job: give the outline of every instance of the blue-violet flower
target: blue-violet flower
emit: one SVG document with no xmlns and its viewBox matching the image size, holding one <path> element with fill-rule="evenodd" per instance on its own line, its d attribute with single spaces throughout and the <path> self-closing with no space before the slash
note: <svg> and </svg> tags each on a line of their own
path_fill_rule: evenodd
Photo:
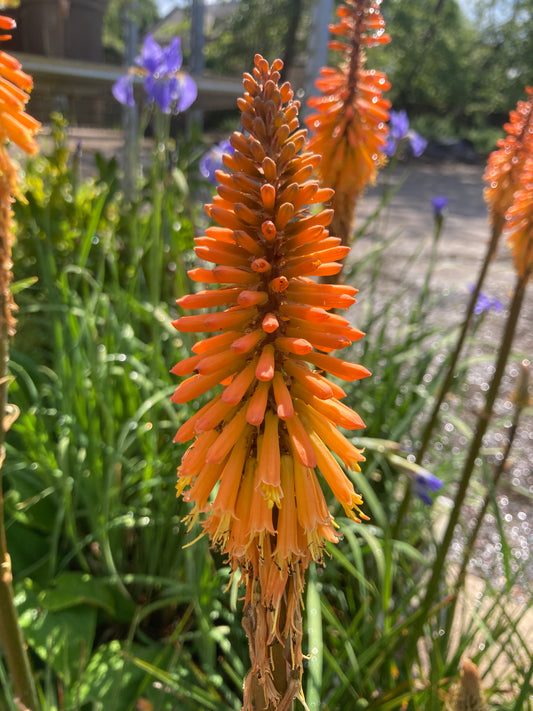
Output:
<svg viewBox="0 0 533 711">
<path fill-rule="evenodd" d="M 474 314 L 479 315 L 491 311 L 499 312 L 503 310 L 503 303 L 496 297 L 492 297 L 483 292 L 480 292 L 477 299 L 474 309 Z M 470 293 L 474 293 L 475 285 L 473 284 L 469 284 L 468 289 Z"/>
<path fill-rule="evenodd" d="M 421 469 L 415 475 L 414 483 L 416 495 L 427 505 L 431 505 L 432 503 L 431 493 L 438 492 L 443 486 L 443 481 L 427 470 Z"/>
<path fill-rule="evenodd" d="M 233 155 L 235 151 L 229 140 L 226 139 L 217 144 L 213 145 L 204 155 L 201 159 L 199 165 L 201 174 L 210 182 L 213 184 L 217 183 L 215 174 L 217 170 L 224 168 L 222 157 L 225 154 Z"/>
<path fill-rule="evenodd" d="M 183 59 L 181 49 L 180 39 L 176 36 L 168 46 L 162 48 L 154 39 L 150 33 L 144 40 L 140 56 L 135 59 L 136 66 L 131 68 L 129 72 L 118 80 L 112 87 L 113 95 L 119 102 L 130 106 L 134 105 L 133 87 L 134 75 L 144 76 L 144 88 L 149 98 L 156 103 L 164 113 L 168 113 L 172 110 L 176 113 L 186 110 L 195 101 L 197 94 L 197 88 L 193 79 L 187 74 L 180 71 Z"/>
</svg>

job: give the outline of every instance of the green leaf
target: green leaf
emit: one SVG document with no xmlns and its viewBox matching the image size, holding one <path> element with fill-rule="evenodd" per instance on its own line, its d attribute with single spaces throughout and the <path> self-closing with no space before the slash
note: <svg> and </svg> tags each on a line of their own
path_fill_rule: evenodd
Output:
<svg viewBox="0 0 533 711">
<path fill-rule="evenodd" d="M 50 611 L 41 606 L 38 592 L 32 581 L 26 579 L 15 589 L 15 601 L 19 616 L 20 625 L 27 642 L 37 655 L 61 677 L 64 683 L 68 686 L 78 677 L 87 664 L 92 650 L 95 635 L 97 612 L 93 607 L 79 605 L 58 611 Z"/>
<path fill-rule="evenodd" d="M 38 277 L 27 277 L 29 278 L 22 279 L 12 283 L 10 287 L 12 294 L 15 295 L 20 292 L 32 286 L 38 282 Z"/>
<path fill-rule="evenodd" d="M 57 577 L 53 587 L 43 591 L 39 596 L 39 600 L 42 606 L 50 611 L 57 611 L 84 604 L 97 608 L 102 608 L 110 615 L 114 614 L 115 608 L 113 596 L 109 588 L 109 584 L 86 573 L 74 572 L 65 572 Z"/>
</svg>

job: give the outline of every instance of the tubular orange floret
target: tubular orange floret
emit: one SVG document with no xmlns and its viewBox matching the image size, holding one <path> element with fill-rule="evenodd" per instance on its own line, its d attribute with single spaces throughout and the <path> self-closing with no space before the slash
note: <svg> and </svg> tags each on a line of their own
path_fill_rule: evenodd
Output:
<svg viewBox="0 0 533 711">
<path fill-rule="evenodd" d="M 379 9 L 380 0 L 346 0 L 337 10 L 339 23 L 329 28 L 336 38 L 330 42 L 330 49 L 340 53 L 338 68 L 323 68 L 316 84 L 322 95 L 309 98 L 308 104 L 312 112 L 305 121 L 311 131 L 309 149 L 320 154 L 322 159 L 318 171 L 324 185 L 335 190 L 332 205 L 336 212 L 334 230 L 346 245 L 351 242 L 352 216 L 357 199 L 368 183 L 374 181 L 379 167 L 384 161 L 383 149 L 386 143 L 389 102 L 382 95 L 390 86 L 384 73 L 366 69 L 366 50 L 370 47 L 388 42 L 390 38 L 384 31 L 385 25 Z"/>
<path fill-rule="evenodd" d="M 194 504 L 189 523 L 199 518 L 213 545 L 226 555 L 233 571 L 239 571 L 245 586 L 246 620 L 254 620 L 251 643 L 252 669 L 245 685 L 244 710 L 250 711 L 252 677 L 268 703 L 281 702 L 274 680 L 270 647 L 277 644 L 285 645 L 289 678 L 298 680 L 302 672 L 301 631 L 301 599 L 306 568 L 311 560 L 322 562 L 324 543 L 339 541 L 315 472 L 320 468 L 349 516 L 356 519 L 360 502 L 336 458 L 356 469 L 363 456 L 336 428 L 364 426 L 358 415 L 338 401 L 346 394 L 321 371 L 352 380 L 369 374 L 363 367 L 328 355 L 332 350 L 348 345 L 363 335 L 332 310 L 352 306 L 356 292 L 353 287 L 318 284 L 313 276 L 335 272 L 348 251 L 328 229 L 334 211 L 320 208 L 319 203 L 332 200 L 333 192 L 309 178 L 320 158 L 304 148 L 305 130 L 298 129 L 298 106 L 288 85 L 279 86 L 281 62 L 268 63 L 258 54 L 253 73 L 244 77 L 245 95 L 239 102 L 244 130 L 231 136 L 235 154 L 223 157 L 227 170 L 216 172 L 221 187 L 206 211 L 217 224 L 195 239 L 196 253 L 216 265 L 211 269 L 191 269 L 191 279 L 221 286 L 179 298 L 177 304 L 184 309 L 209 309 L 209 312 L 181 316 L 174 321 L 175 329 L 190 333 L 220 332 L 193 345 L 194 354 L 173 368 L 174 374 L 189 376 L 178 387 L 171 399 L 179 405 L 213 389 L 212 399 L 177 430 L 176 442 L 193 441 L 183 457 L 177 491 Z M 284 703 L 287 709 L 297 689 L 292 682 Z"/>
</svg>

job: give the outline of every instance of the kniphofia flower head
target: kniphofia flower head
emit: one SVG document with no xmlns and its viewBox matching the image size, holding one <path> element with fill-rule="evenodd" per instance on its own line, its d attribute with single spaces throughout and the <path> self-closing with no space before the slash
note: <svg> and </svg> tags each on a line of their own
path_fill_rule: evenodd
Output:
<svg viewBox="0 0 533 711">
<path fill-rule="evenodd" d="M 18 190 L 16 167 L 10 157 L 8 151 L 8 145 L 11 141 L 27 153 L 34 154 L 39 150 L 34 137 L 41 124 L 23 111 L 29 98 L 28 92 L 34 87 L 31 77 L 22 71 L 20 63 L 7 53 L 0 51 L 0 292 L 3 296 L 4 308 L 0 316 L 6 325 L 7 331 L 11 336 L 14 332 L 15 320 L 13 316 L 14 304 L 9 287 L 11 280 L 11 251 L 13 240 L 11 210 L 11 203 Z M 0 15 L 0 30 L 8 31 L 14 29 L 16 23 L 10 18 Z M 0 39 L 9 39 L 11 35 L 1 35 Z"/>
<path fill-rule="evenodd" d="M 533 269 L 533 87 L 525 87 L 529 98 L 525 101 L 519 101 L 515 110 L 510 112 L 509 122 L 504 126 L 507 135 L 498 141 L 498 148 L 489 157 L 484 177 L 488 184 L 485 190 L 485 198 L 488 204 L 494 228 L 500 232 L 505 229 L 509 232 L 509 243 L 513 256 L 515 267 L 520 277 L 528 279 Z"/>
<path fill-rule="evenodd" d="M 526 101 L 519 101 L 515 110 L 510 112 L 509 122 L 503 125 L 507 135 L 497 141 L 498 148 L 490 154 L 484 176 L 487 186 L 484 192 L 484 196 L 490 210 L 492 222 L 500 231 L 504 228 L 506 212 L 512 205 L 515 192 L 519 188 L 520 178 L 527 154 L 533 128 L 533 88 L 526 86 L 526 91 L 529 97 Z"/>
<path fill-rule="evenodd" d="M 347 516 L 359 521 L 361 500 L 343 468 L 358 470 L 363 455 L 337 428 L 355 429 L 364 426 L 359 416 L 341 402 L 346 392 L 326 374 L 350 381 L 370 375 L 365 368 L 332 355 L 332 351 L 349 345 L 364 335 L 337 312 L 354 304 L 354 287 L 318 284 L 315 278 L 337 273 L 348 250 L 327 230 L 333 211 L 319 207 L 333 195 L 310 178 L 320 159 L 305 147 L 306 131 L 298 128 L 298 105 L 288 82 L 279 87 L 281 60 L 269 63 L 257 54 L 253 74 L 244 74 L 245 97 L 238 100 L 244 132 L 235 131 L 230 140 L 235 153 L 223 155 L 226 169 L 217 171 L 218 194 L 206 210 L 216 224 L 195 240 L 197 256 L 215 266 L 211 269 L 201 267 L 188 272 L 192 280 L 214 286 L 180 298 L 177 304 L 184 309 L 219 309 L 180 317 L 173 324 L 179 331 L 213 334 L 193 345 L 194 354 L 174 367 L 173 373 L 186 377 L 171 398 L 180 405 L 213 390 L 211 397 L 178 431 L 176 441 L 192 441 L 178 469 L 178 492 L 193 504 L 191 523 L 201 516 L 203 527 L 214 545 L 226 554 L 233 569 L 241 572 L 245 585 L 245 624 L 256 630 L 250 637 L 252 672 L 270 703 L 278 700 L 270 649 L 276 641 L 286 645 L 290 679 L 299 681 L 302 666 L 300 601 L 308 562 L 321 560 L 325 541 L 337 542 L 338 535 L 322 489 L 325 483 L 342 505 Z M 252 686 L 249 679 L 245 689 L 245 708 L 251 708 Z M 291 700 L 300 687 L 290 683 Z"/>
<path fill-rule="evenodd" d="M 379 9 L 380 0 L 347 0 L 337 10 L 340 21 L 329 30 L 339 38 L 328 43 L 330 48 L 339 52 L 341 58 L 338 68 L 322 68 L 321 75 L 316 84 L 322 95 L 309 98 L 308 105 L 312 112 L 305 121 L 311 131 L 308 149 L 321 155 L 318 171 L 323 183 L 337 191 L 334 206 L 340 231 L 339 235 L 347 243 L 350 239 L 343 232 L 350 229 L 352 215 L 357 198 L 369 183 L 375 179 L 379 165 L 383 162 L 387 140 L 390 103 L 382 95 L 390 86 L 385 74 L 379 71 L 366 69 L 366 49 L 391 41 L 385 30 L 385 24 Z"/>
<path fill-rule="evenodd" d="M 194 80 L 187 74 L 180 71 L 182 63 L 181 43 L 179 37 L 174 37 L 169 45 L 165 47 L 160 46 L 150 33 L 144 40 L 140 54 L 135 61 L 136 66 L 114 84 L 112 88 L 113 94 L 119 102 L 130 106 L 134 105 L 133 87 L 134 75 L 144 76 L 144 88 L 150 100 L 156 103 L 164 113 L 181 112 L 189 108 L 196 98 L 197 90 Z"/>
</svg>

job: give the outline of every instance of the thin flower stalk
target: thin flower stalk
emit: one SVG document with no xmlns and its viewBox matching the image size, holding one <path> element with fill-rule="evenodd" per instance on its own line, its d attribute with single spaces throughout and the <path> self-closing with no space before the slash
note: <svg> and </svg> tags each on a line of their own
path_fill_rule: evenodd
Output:
<svg viewBox="0 0 533 711">
<path fill-rule="evenodd" d="M 510 113 L 509 122 L 503 125 L 507 135 L 498 141 L 498 147 L 489 157 L 484 177 L 487 184 L 484 195 L 489 211 L 491 223 L 491 235 L 476 284 L 472 291 L 458 340 L 447 368 L 446 375 L 438 394 L 422 436 L 416 459 L 421 463 L 430 441 L 442 403 L 448 392 L 454 376 L 455 370 L 471 321 L 476 309 L 488 269 L 496 252 L 503 231 L 506 227 L 506 215 L 513 202 L 515 193 L 521 186 L 526 188 L 526 194 L 524 198 L 527 202 L 527 188 L 521 181 L 525 180 L 524 166 L 528 149 L 527 145 L 533 125 L 533 89 L 527 86 L 528 100 L 518 102 L 516 109 Z M 519 241 L 514 245 L 525 245 L 525 240 Z M 514 246 L 518 259 L 519 246 Z"/>
<path fill-rule="evenodd" d="M 325 483 L 340 502 L 346 515 L 356 521 L 367 517 L 359 510 L 362 503 L 344 469 L 358 470 L 364 455 L 338 430 L 363 428 L 362 418 L 341 402 L 345 390 L 326 376 L 330 374 L 349 382 L 369 375 L 368 369 L 332 355 L 334 350 L 347 346 L 364 335 L 335 311 L 353 305 L 356 288 L 316 283 L 315 278 L 338 272 L 348 250 L 327 230 L 333 211 L 319 207 L 333 195 L 310 177 L 320 158 L 305 148 L 307 131 L 298 129 L 298 107 L 289 83 L 280 84 L 281 59 L 271 64 L 257 54 L 253 74 L 244 74 L 245 96 L 238 100 L 244 132 L 234 132 L 230 140 L 235 153 L 223 155 L 226 169 L 216 171 L 218 194 L 205 210 L 216 224 L 195 240 L 197 256 L 215 266 L 211 269 L 200 267 L 188 272 L 192 280 L 214 286 L 180 298 L 177 303 L 184 310 L 223 308 L 180 317 L 172 324 L 181 332 L 209 334 L 193 346 L 193 355 L 173 367 L 174 374 L 187 377 L 174 392 L 173 401 L 181 405 L 214 389 L 215 393 L 176 433 L 176 442 L 193 441 L 179 465 L 177 492 L 194 505 L 188 518 L 190 527 L 199 518 L 214 547 L 225 554 L 234 573 L 239 571 L 245 586 L 243 621 L 249 640 L 251 668 L 244 687 L 244 709 L 289 709 L 295 696 L 302 699 L 301 601 L 306 569 L 311 561 L 322 563 L 325 541 L 337 542 L 340 536 L 321 489 Z"/>
<path fill-rule="evenodd" d="M 13 595 L 11 562 L 7 547 L 5 531 L 3 489 L 1 477 L 3 463 L 5 456 L 5 436 L 16 415 L 14 408 L 7 403 L 8 384 L 9 339 L 14 335 L 16 323 L 14 315 L 15 307 L 10 288 L 12 277 L 12 265 L 11 256 L 14 237 L 13 233 L 11 203 L 18 192 L 17 169 L 7 150 L 9 143 L 14 143 L 27 153 L 34 154 L 38 149 L 34 136 L 41 125 L 24 111 L 33 79 L 22 71 L 19 62 L 8 54 L 0 50 L 0 641 L 12 682 L 15 701 L 31 711 L 37 711 L 38 701 L 29 661 L 17 616 Z M 0 16 L 0 30 L 9 31 L 16 26 L 11 18 Z M 11 35 L 1 35 L 0 40 L 9 39 Z"/>
<path fill-rule="evenodd" d="M 329 43 L 329 48 L 340 53 L 338 68 L 328 67 L 322 68 L 316 84 L 322 95 L 309 98 L 308 105 L 312 112 L 306 120 L 310 133 L 308 149 L 322 156 L 317 171 L 323 184 L 336 190 L 331 202 L 335 213 L 332 223 L 332 232 L 342 240 L 342 244 L 348 245 L 352 242 L 354 212 L 358 198 L 369 183 L 374 182 L 379 168 L 386 160 L 385 151 L 387 140 L 390 102 L 382 96 L 391 87 L 384 72 L 366 68 L 366 49 L 391 41 L 385 30 L 385 24 L 379 9 L 380 2 L 376 0 L 347 0 L 336 10 L 340 22 L 330 26 L 330 32 L 337 37 Z"/>
<path fill-rule="evenodd" d="M 461 566 L 454 585 L 455 591 L 454 599 L 447 612 L 448 623 L 445 628 L 450 629 L 458 599 L 458 594 L 465 582 L 469 562 L 472 556 L 477 539 L 494 494 L 497 490 L 502 474 L 508 469 L 510 456 L 524 409 L 532 403 L 529 393 L 530 369 L 530 361 L 524 360 L 521 364 L 520 371 L 512 398 L 514 402 L 514 410 L 511 425 L 507 433 L 507 441 L 494 471 L 486 494 L 480 509 L 476 512 L 474 525 L 469 534 L 467 542 L 462 553 Z"/>
</svg>

